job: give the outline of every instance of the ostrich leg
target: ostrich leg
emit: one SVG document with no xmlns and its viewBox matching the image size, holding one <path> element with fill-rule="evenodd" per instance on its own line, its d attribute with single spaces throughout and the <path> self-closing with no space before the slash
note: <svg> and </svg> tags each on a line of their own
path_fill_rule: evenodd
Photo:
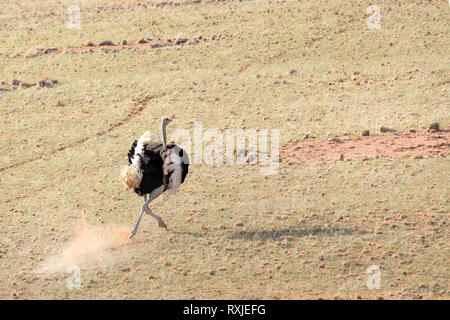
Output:
<svg viewBox="0 0 450 320">
<path fill-rule="evenodd" d="M 161 217 L 153 213 L 149 206 L 150 202 L 156 198 L 163 193 L 164 189 L 164 187 L 162 186 L 158 188 L 154 190 L 153 190 L 148 201 L 143 205 L 143 208 L 146 213 L 150 215 L 158 221 L 158 226 L 163 228 L 167 229 L 167 225 L 164 222 Z"/>
<path fill-rule="evenodd" d="M 148 211 L 145 212 L 147 213 L 153 217 L 158 221 L 158 226 L 166 229 L 167 231 L 167 226 L 164 222 L 161 217 L 153 213 L 151 209 L 148 206 L 147 209 Z"/>
<path fill-rule="evenodd" d="M 144 207 L 143 205 L 141 208 L 141 210 L 137 220 L 132 229 L 128 238 L 131 239 L 136 233 L 142 217 L 144 212 L 145 212 Z M 146 195 L 143 196 L 144 204 L 144 206 L 147 201 L 147 195 Z"/>
<path fill-rule="evenodd" d="M 144 212 L 148 213 L 158 221 L 158 225 L 167 229 L 167 227 L 163 221 L 162 218 L 152 212 L 148 205 L 155 199 L 160 195 L 163 193 L 164 187 L 162 186 L 151 192 L 148 199 L 147 199 L 146 195 L 143 196 L 144 202 L 137 220 L 130 233 L 129 238 L 130 240 L 136 234 L 139 224 Z"/>
</svg>

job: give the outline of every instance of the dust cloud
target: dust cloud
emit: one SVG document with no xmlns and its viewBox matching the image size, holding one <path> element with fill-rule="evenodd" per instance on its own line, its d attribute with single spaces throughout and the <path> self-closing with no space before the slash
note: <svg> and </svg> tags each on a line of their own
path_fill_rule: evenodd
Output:
<svg viewBox="0 0 450 320">
<path fill-rule="evenodd" d="M 131 242 L 128 240 L 129 230 L 123 227 L 116 227 L 104 225 L 100 226 L 93 226 L 88 223 L 86 218 L 87 212 L 83 211 L 80 228 L 76 232 L 75 236 L 70 240 L 62 252 L 45 260 L 43 264 L 35 271 L 39 273 L 48 273 L 65 272 L 69 266 L 74 265 L 88 267 L 97 267 L 105 266 L 114 262 L 115 257 L 119 248 L 123 248 Z"/>
</svg>

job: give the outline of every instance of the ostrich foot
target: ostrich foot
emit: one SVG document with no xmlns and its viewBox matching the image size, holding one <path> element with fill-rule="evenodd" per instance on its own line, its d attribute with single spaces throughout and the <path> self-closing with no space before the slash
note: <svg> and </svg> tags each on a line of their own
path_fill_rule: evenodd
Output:
<svg viewBox="0 0 450 320">
<path fill-rule="evenodd" d="M 158 224 L 159 227 L 164 228 L 167 230 L 167 225 L 166 225 L 161 217 L 153 213 L 151 209 L 149 207 L 145 207 L 144 209 L 146 213 L 153 217 L 153 218 L 157 220 Z"/>
<path fill-rule="evenodd" d="M 134 237 L 137 232 L 137 228 L 133 228 L 128 237 L 128 240 L 130 240 Z"/>
<path fill-rule="evenodd" d="M 164 229 L 168 230 L 168 228 L 166 224 L 164 223 L 162 219 L 160 220 L 158 220 L 158 226 L 162 228 L 166 228 Z"/>
</svg>

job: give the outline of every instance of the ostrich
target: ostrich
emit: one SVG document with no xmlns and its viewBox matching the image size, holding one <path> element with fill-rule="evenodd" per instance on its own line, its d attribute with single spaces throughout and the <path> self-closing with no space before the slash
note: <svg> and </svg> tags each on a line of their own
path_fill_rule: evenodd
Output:
<svg viewBox="0 0 450 320">
<path fill-rule="evenodd" d="M 139 215 L 129 235 L 129 239 L 133 238 L 137 231 L 139 224 L 144 212 L 150 215 L 157 220 L 159 227 L 167 229 L 167 225 L 164 222 L 161 217 L 153 213 L 149 206 L 151 202 L 167 190 L 170 195 L 174 194 L 178 191 L 180 184 L 184 182 L 185 178 L 188 173 L 189 160 L 185 151 L 175 144 L 167 144 L 166 126 L 172 120 L 167 117 L 162 117 L 161 124 L 162 140 L 155 135 L 147 131 L 137 140 L 133 143 L 131 148 L 128 153 L 128 157 L 129 165 L 123 168 L 120 175 L 120 179 L 128 189 L 133 189 L 138 195 L 143 197 L 144 204 L 143 204 Z"/>
</svg>

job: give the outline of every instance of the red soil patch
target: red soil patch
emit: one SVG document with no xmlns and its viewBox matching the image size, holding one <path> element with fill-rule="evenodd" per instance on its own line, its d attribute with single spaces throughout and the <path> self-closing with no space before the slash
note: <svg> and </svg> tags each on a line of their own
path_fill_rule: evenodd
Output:
<svg viewBox="0 0 450 320">
<path fill-rule="evenodd" d="M 176 40 L 171 42 L 165 41 L 147 41 L 144 43 L 129 43 L 125 44 L 105 45 L 97 45 L 87 46 L 76 48 L 65 48 L 56 50 L 53 54 L 68 53 L 78 53 L 78 54 L 82 53 L 104 51 L 108 52 L 111 51 L 117 51 L 126 49 L 141 48 L 146 49 L 150 49 L 166 47 L 171 46 L 180 45 L 181 43 L 176 44 Z"/>
<path fill-rule="evenodd" d="M 450 151 L 450 130 L 445 131 L 431 132 L 421 132 L 391 135 L 368 136 L 335 138 L 331 140 L 307 140 L 292 142 L 285 145 L 280 149 L 281 157 L 284 162 L 293 163 L 301 161 L 316 160 L 338 160 L 362 158 L 395 157 L 410 157 L 421 156 L 431 154 L 448 154 Z"/>
<path fill-rule="evenodd" d="M 127 41 L 118 43 L 115 43 L 108 41 L 96 45 L 92 43 L 88 45 L 80 47 L 47 48 L 43 47 L 33 47 L 28 49 L 26 53 L 17 52 L 10 57 L 14 58 L 24 56 L 28 58 L 35 58 L 43 55 L 76 54 L 90 53 L 103 51 L 104 52 L 116 52 L 127 49 L 145 49 L 147 50 L 159 48 L 172 47 L 190 45 L 194 45 L 222 40 L 231 39 L 233 36 L 229 34 L 217 34 L 219 35 L 199 36 L 188 38 L 175 37 L 175 38 L 164 40 L 158 39 L 142 39 L 135 43 Z"/>
</svg>

